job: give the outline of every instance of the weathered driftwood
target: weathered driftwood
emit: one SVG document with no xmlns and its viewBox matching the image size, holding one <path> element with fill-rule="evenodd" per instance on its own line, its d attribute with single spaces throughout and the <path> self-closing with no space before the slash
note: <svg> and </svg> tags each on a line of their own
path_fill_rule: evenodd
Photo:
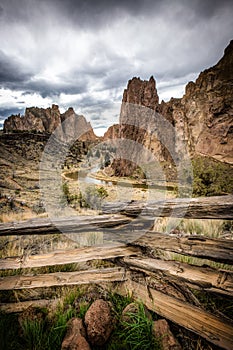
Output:
<svg viewBox="0 0 233 350">
<path fill-rule="evenodd" d="M 233 264 L 233 240 L 217 239 L 210 238 L 203 236 L 198 235 L 194 236 L 179 236 L 163 234 L 151 231 L 150 231 L 132 243 L 129 244 L 140 247 L 152 252 L 154 251 L 156 256 L 156 250 L 163 250 L 177 253 L 200 258 L 204 258 L 215 261 L 224 263 Z"/>
<path fill-rule="evenodd" d="M 195 289 L 199 289 L 207 291 L 216 292 L 222 294 L 229 295 L 233 295 L 233 271 L 220 270 L 216 270 L 212 268 L 206 267 L 199 267 L 175 261 L 167 261 L 156 259 L 150 258 L 144 257 L 128 257 L 122 258 L 124 265 L 131 269 L 136 271 L 140 271 L 152 276 L 160 274 L 160 278 L 164 277 L 173 279 L 179 283 L 186 283 L 191 286 Z"/>
<path fill-rule="evenodd" d="M 127 275 L 124 269 L 117 267 L 112 267 L 114 268 L 97 269 L 81 271 L 67 272 L 59 272 L 47 274 L 41 274 L 34 276 L 22 276 L 22 275 L 3 277 L 5 278 L 0 278 L 0 290 L 30 289 L 32 288 L 45 287 L 59 286 L 70 285 L 78 285 L 96 283 L 117 282 L 125 280 Z"/>
<path fill-rule="evenodd" d="M 137 248 L 125 246 L 125 245 L 110 244 L 108 245 L 98 246 L 81 248 L 65 250 L 56 251 L 40 255 L 34 255 L 18 257 L 13 257 L 2 259 L 0 259 L 0 269 L 6 270 L 7 269 L 33 268 L 35 267 L 50 266 L 67 264 L 72 263 L 79 263 L 94 260 L 107 259 L 128 256 L 132 256 L 136 255 L 140 252 Z"/>
<path fill-rule="evenodd" d="M 233 324 L 225 321 L 199 308 L 155 290 L 149 289 L 145 286 L 129 279 L 128 281 L 118 285 L 117 292 L 120 294 L 125 295 L 131 292 L 135 298 L 142 300 L 145 305 L 151 310 L 171 321 L 181 326 L 198 334 L 212 343 L 228 350 L 232 350 L 233 338 Z"/>
<path fill-rule="evenodd" d="M 183 198 L 169 199 L 157 201 L 148 201 L 146 202 L 138 201 L 111 203 L 107 203 L 103 206 L 102 210 L 104 214 L 118 213 L 134 217 L 140 214 L 143 216 L 162 217 L 180 217 L 202 219 L 233 219 L 233 195 L 228 195 L 224 196 L 191 198 Z"/>
<path fill-rule="evenodd" d="M 9 313 L 14 313 L 21 312 L 29 308 L 30 307 L 51 308 L 53 308 L 52 309 L 56 307 L 60 301 L 58 298 L 56 299 L 49 299 L 51 300 L 45 299 L 35 300 L 19 302 L 12 303 L 0 304 L 0 309 L 2 312 Z"/>
<path fill-rule="evenodd" d="M 2 224 L 0 224 L 0 236 L 13 235 L 51 234 L 60 233 L 62 232 L 67 233 L 75 233 L 92 231 L 97 229 L 114 227 L 120 225 L 129 223 L 131 219 L 121 215 L 110 215 L 82 216 L 64 217 L 53 219 L 52 221 L 48 218 L 40 218 L 32 219 L 25 221 Z"/>
</svg>

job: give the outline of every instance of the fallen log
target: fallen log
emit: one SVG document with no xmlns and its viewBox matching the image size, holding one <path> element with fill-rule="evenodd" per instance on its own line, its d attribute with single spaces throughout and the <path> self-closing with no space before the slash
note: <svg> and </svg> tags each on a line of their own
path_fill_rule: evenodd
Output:
<svg viewBox="0 0 233 350">
<path fill-rule="evenodd" d="M 128 293 L 132 293 L 133 297 L 140 300 L 151 310 L 171 321 L 199 335 L 214 344 L 228 350 L 232 350 L 233 338 L 233 324 L 225 321 L 197 307 L 160 292 L 154 290 L 131 280 L 129 280 L 118 285 L 116 292 L 122 295 L 128 295 Z"/>
<path fill-rule="evenodd" d="M 233 296 L 233 271 L 220 270 L 216 270 L 212 268 L 206 267 L 199 267 L 175 261 L 168 261 L 144 257 L 122 257 L 123 264 L 132 270 L 144 272 L 146 274 L 154 276 L 155 274 L 157 277 L 160 272 L 160 278 L 166 277 L 167 278 L 173 279 L 179 283 L 185 283 L 189 285 L 193 288 L 218 293 L 220 294 Z"/>
<path fill-rule="evenodd" d="M 13 257 L 2 259 L 0 259 L 0 269 L 5 270 L 13 269 L 30 268 L 48 266 L 61 265 L 73 263 L 78 263 L 90 261 L 94 260 L 109 259 L 120 257 L 137 255 L 141 251 L 136 248 L 132 247 L 128 247 L 124 245 L 115 244 L 109 245 L 105 245 L 73 249 L 56 251 L 50 252 L 50 253 L 18 257 Z"/>
<path fill-rule="evenodd" d="M 82 216 L 65 217 L 57 218 L 52 220 L 48 218 L 37 218 L 19 222 L 0 224 L 0 236 L 15 235 L 50 234 L 62 233 L 74 233 L 95 231 L 102 228 L 109 228 L 130 223 L 131 219 L 121 215 L 114 215 Z"/>
<path fill-rule="evenodd" d="M 102 210 L 103 214 L 110 214 L 117 213 L 132 217 L 136 217 L 139 215 L 143 216 L 162 217 L 176 217 L 202 219 L 226 219 L 233 220 L 233 195 L 227 195 L 225 196 L 206 197 L 194 198 L 178 198 L 155 201 L 149 201 L 145 202 L 141 201 L 121 202 L 107 203 L 103 205 Z"/>
<path fill-rule="evenodd" d="M 0 310 L 5 313 L 15 313 L 22 312 L 30 307 L 48 308 L 52 308 L 52 309 L 56 307 L 60 301 L 60 299 L 56 298 L 58 299 L 50 299 L 52 300 L 45 299 L 35 300 L 19 302 L 12 303 L 8 303 L 0 304 Z"/>
<path fill-rule="evenodd" d="M 199 235 L 193 236 L 179 236 L 163 234 L 151 231 L 149 231 L 138 239 L 128 245 L 142 248 L 150 252 L 155 252 L 156 257 L 156 250 L 162 250 L 200 258 L 207 259 L 215 261 L 229 264 L 233 264 L 233 240 L 219 239 L 214 239 Z"/>
<path fill-rule="evenodd" d="M 24 276 L 20 275 L 4 277 L 0 277 L 0 290 L 9 290 L 28 289 L 44 287 L 62 286 L 69 285 L 79 285 L 95 283 L 118 282 L 126 280 L 126 275 L 124 268 L 115 267 L 113 268 L 97 269 L 81 271 L 67 272 L 59 272 L 47 274 L 41 274 L 33 276 Z"/>
</svg>

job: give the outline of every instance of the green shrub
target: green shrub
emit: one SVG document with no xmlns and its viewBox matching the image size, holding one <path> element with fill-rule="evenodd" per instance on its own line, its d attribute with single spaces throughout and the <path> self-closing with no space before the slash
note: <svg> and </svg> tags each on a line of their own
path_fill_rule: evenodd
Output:
<svg viewBox="0 0 233 350">
<path fill-rule="evenodd" d="M 197 157 L 192 160 L 193 172 L 194 181 L 193 182 L 193 196 L 206 196 L 219 195 L 233 192 L 233 168 L 231 165 L 219 162 L 209 158 L 205 157 Z"/>
<path fill-rule="evenodd" d="M 78 198 L 81 207 L 83 207 L 95 209 L 100 209 L 103 201 L 108 195 L 108 193 L 106 189 L 102 186 L 101 187 L 95 186 L 91 186 L 87 187 L 84 193 L 80 193 L 79 198 L 79 200 Z"/>
</svg>

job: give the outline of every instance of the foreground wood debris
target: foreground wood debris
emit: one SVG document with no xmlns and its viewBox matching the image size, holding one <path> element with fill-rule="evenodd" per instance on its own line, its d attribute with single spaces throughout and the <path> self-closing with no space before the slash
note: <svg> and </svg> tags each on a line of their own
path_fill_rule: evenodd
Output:
<svg viewBox="0 0 233 350">
<path fill-rule="evenodd" d="M 193 293 L 193 290 L 205 291 L 233 298 L 233 269 L 229 267 L 233 265 L 233 241 L 229 239 L 213 239 L 202 236 L 189 236 L 171 235 L 149 231 L 145 232 L 141 231 L 141 237 L 130 243 L 110 243 L 97 246 L 56 251 L 45 254 L 16 257 L 8 257 L 0 260 L 0 268 L 2 272 L 21 271 L 18 274 L 0 278 L 0 290 L 32 289 L 42 287 L 65 286 L 87 284 L 100 284 L 113 289 L 123 295 L 131 292 L 135 299 L 140 299 L 151 310 L 171 321 L 199 335 L 214 344 L 228 350 L 232 350 L 233 338 L 233 323 L 222 315 L 218 317 L 203 309 Z M 16 224 L 0 225 L 1 235 L 23 234 L 54 233 L 56 228 L 46 219 Z M 24 269 L 96 261 L 110 261 L 116 267 L 105 267 L 105 263 L 99 268 L 93 268 L 81 271 L 63 272 L 58 272 L 43 274 L 39 272 L 34 274 L 24 273 Z M 99 229 L 114 226 L 113 235 L 117 226 L 129 223 L 131 219 L 121 214 L 106 214 L 102 216 L 91 217 L 91 225 Z M 26 301 L 19 303 L 0 304 L 1 309 L 6 312 L 19 312 L 31 305 L 42 305 L 57 304 L 57 299 L 51 300 Z M 75 221 L 71 218 L 60 219 L 72 231 L 78 227 L 78 231 L 88 230 L 89 225 L 82 216 Z M 215 208 L 206 216 L 232 218 L 232 210 L 227 215 L 222 202 L 215 197 L 213 201 Z M 192 264 L 175 261 L 172 257 L 174 253 L 197 259 L 207 259 L 205 267 Z M 196 206 L 194 212 L 199 218 L 201 212 L 210 207 L 210 199 L 205 199 L 201 206 L 201 201 L 193 201 L 191 207 Z M 228 195 L 226 203 L 228 210 L 232 207 L 233 197 Z M 228 264 L 228 269 L 218 267 L 220 263 Z M 216 267 L 207 266 L 209 261 L 216 263 Z M 170 261 L 166 257 L 166 253 L 170 253 Z M 132 216 L 131 208 L 129 215 Z"/>
</svg>

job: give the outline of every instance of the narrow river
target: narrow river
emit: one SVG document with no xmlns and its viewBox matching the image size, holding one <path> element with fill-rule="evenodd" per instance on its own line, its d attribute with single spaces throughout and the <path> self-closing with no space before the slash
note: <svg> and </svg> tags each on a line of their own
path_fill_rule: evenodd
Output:
<svg viewBox="0 0 233 350">
<path fill-rule="evenodd" d="M 92 184 L 108 186 L 115 186 L 115 185 L 123 187 L 127 187 L 140 188 L 144 190 L 149 189 L 147 188 L 173 191 L 174 189 L 174 185 L 168 185 L 166 182 L 162 181 L 159 183 L 155 184 L 151 184 L 133 183 L 122 180 L 116 181 L 101 180 L 94 177 L 93 175 L 99 170 L 100 170 L 99 167 L 95 167 L 88 170 L 82 170 L 70 172 L 68 172 L 64 175 L 69 179 L 77 181 L 84 182 L 88 184 Z"/>
</svg>

